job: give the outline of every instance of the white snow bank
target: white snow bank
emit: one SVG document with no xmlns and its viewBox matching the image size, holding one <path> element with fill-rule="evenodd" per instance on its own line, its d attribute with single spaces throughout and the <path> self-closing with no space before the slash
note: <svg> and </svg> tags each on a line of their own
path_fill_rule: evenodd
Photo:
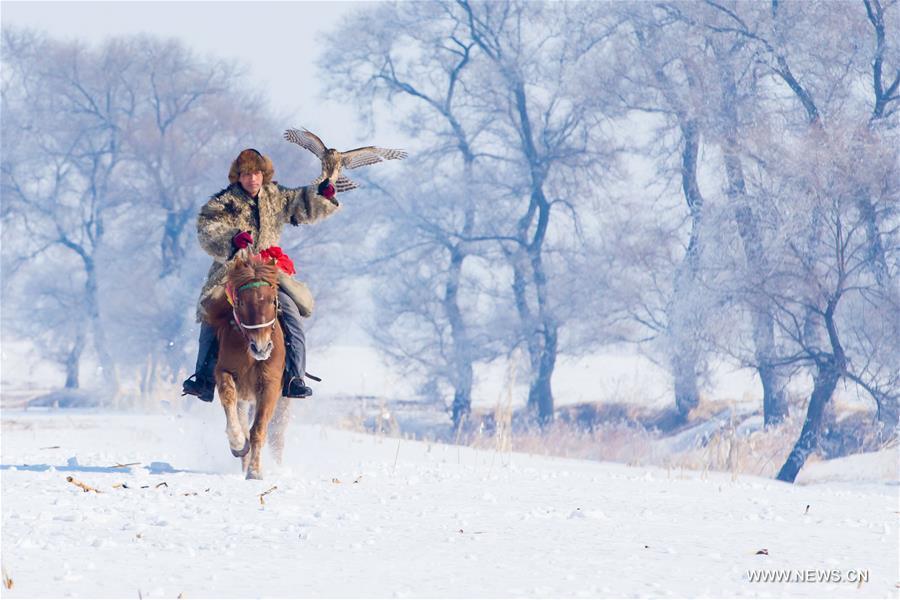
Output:
<svg viewBox="0 0 900 600">
<path fill-rule="evenodd" d="M 289 430 L 285 465 L 277 470 L 267 461 L 267 481 L 245 482 L 227 448 L 222 410 L 205 404 L 191 417 L 90 414 L 73 411 L 16 413 L 5 410 L 2 416 L 2 562 L 15 586 L 3 598 L 60 597 L 187 597 L 587 597 L 662 596 L 895 597 L 898 577 L 897 487 L 871 484 L 813 484 L 799 487 L 751 477 L 691 473 L 493 452 L 356 434 L 296 424 Z M 751 583 L 750 572 L 756 569 L 840 572 L 844 583 Z M 65 480 L 69 474 L 103 493 L 86 493 Z M 870 579 L 861 586 L 845 580 L 864 569 Z M 131 462 L 142 463 L 123 471 L 108 467 Z"/>
<path fill-rule="evenodd" d="M 824 461 L 818 461 L 810 460 L 801 471 L 796 482 L 800 484 L 815 483 L 885 483 L 889 485 L 900 486 L 900 449 L 896 446 L 876 452 L 860 454 Z"/>
</svg>

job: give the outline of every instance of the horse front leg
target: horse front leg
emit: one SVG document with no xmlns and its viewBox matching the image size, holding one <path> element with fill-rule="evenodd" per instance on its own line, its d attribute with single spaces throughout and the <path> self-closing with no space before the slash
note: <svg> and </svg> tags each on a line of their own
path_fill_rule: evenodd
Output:
<svg viewBox="0 0 900 600">
<path fill-rule="evenodd" d="M 279 397 L 273 417 L 270 423 L 269 440 L 269 447 L 276 463 L 281 466 L 283 458 L 283 452 L 286 427 L 290 419 L 290 399 L 285 397 Z"/>
<path fill-rule="evenodd" d="M 215 375 L 218 393 L 226 415 L 226 433 L 232 454 L 236 457 L 244 457 L 250 449 L 250 444 L 242 429 L 237 408 L 237 396 L 236 383 L 232 374 L 225 371 L 217 371 Z"/>
<path fill-rule="evenodd" d="M 249 467 L 250 455 L 249 450 L 250 428 L 250 420 L 251 418 L 253 405 L 248 401 L 238 401 L 238 412 L 241 429 L 247 442 L 247 452 L 241 457 L 242 473 L 246 473 Z"/>
<path fill-rule="evenodd" d="M 258 394 L 254 421 L 250 431 L 250 460 L 246 475 L 246 479 L 262 479 L 262 472 L 260 464 L 262 449 L 266 441 L 269 424 L 271 420 L 281 393 L 280 386 L 269 382 Z"/>
</svg>

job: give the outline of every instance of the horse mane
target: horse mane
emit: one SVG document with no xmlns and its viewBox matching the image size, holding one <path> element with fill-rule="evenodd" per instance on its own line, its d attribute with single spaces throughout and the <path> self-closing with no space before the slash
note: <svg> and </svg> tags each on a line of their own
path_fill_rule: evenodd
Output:
<svg viewBox="0 0 900 600">
<path fill-rule="evenodd" d="M 277 286 L 278 274 L 277 266 L 254 256 L 247 259 L 238 258 L 230 265 L 225 278 L 226 284 L 230 284 L 236 290 L 247 283 L 260 280 L 265 281 L 274 287 Z"/>
<path fill-rule="evenodd" d="M 277 289 L 278 281 L 278 267 L 255 256 L 244 257 L 238 256 L 229 266 L 225 276 L 225 285 L 229 285 L 235 290 L 248 283 L 255 281 L 265 281 Z M 211 296 L 207 304 L 205 319 L 209 324 L 216 328 L 228 325 L 232 317 L 232 307 L 225 294 L 223 286 Z"/>
</svg>

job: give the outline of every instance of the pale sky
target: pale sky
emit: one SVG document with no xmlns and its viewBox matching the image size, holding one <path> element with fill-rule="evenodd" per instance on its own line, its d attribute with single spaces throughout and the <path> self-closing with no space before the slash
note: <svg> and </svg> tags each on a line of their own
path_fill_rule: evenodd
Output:
<svg viewBox="0 0 900 600">
<path fill-rule="evenodd" d="M 111 35 L 142 33 L 179 38 L 198 53 L 237 59 L 251 69 L 249 85 L 261 86 L 272 107 L 288 116 L 289 120 L 284 126 L 304 126 L 320 134 L 331 147 L 346 148 L 372 142 L 359 138 L 353 111 L 337 99 L 320 97 L 320 81 L 316 80 L 315 62 L 320 51 L 318 32 L 335 29 L 346 16 L 366 3 L 362 2 L 230 2 L 210 1 L 188 2 L 77 2 L 2 1 L 0 5 L 0 19 L 3 25 L 23 26 L 42 30 L 55 37 L 79 39 L 90 42 L 100 41 Z M 392 136 L 390 131 L 379 131 L 379 145 L 403 145 L 403 140 Z"/>
</svg>

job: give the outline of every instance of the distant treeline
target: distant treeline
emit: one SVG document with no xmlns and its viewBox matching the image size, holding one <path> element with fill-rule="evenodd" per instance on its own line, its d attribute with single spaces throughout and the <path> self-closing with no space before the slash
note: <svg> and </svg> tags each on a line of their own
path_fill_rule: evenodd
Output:
<svg viewBox="0 0 900 600">
<path fill-rule="evenodd" d="M 473 364 L 521 354 L 530 410 L 539 424 L 554 419 L 553 375 L 558 355 L 579 356 L 613 344 L 633 344 L 672 369 L 672 403 L 684 420 L 697 405 L 710 362 L 725 360 L 757 370 L 765 424 L 774 426 L 787 416 L 786 384 L 802 372 L 814 378 L 804 430 L 778 477 L 792 481 L 817 442 L 825 408 L 842 380 L 872 399 L 872 415 L 889 438 L 898 430 L 900 384 L 900 7 L 877 0 L 846 2 L 471 2 L 378 2 L 361 11 L 323 43 L 320 71 L 332 93 L 357 104 L 363 117 L 409 133 L 411 158 L 392 178 L 382 172 L 354 200 L 353 210 L 313 243 L 327 245 L 332 262 L 326 288 L 361 277 L 374 281 L 371 337 L 401 372 L 421 382 L 423 394 L 444 399 L 455 425 L 464 425 L 472 406 Z M 165 343 L 187 328 L 193 289 L 180 262 L 192 249 L 192 218 L 241 141 L 276 131 L 259 102 L 242 92 L 233 67 L 196 60 L 180 45 L 144 38 L 120 39 L 96 50 L 61 44 L 24 32 L 3 30 L 3 174 L 4 296 L 18 307 L 4 312 L 4 330 L 28 329 L 26 314 L 37 304 L 59 318 L 41 324 L 40 340 L 67 365 L 91 338 L 105 369 L 118 366 L 108 332 L 130 306 L 102 301 L 104 287 L 133 280 L 158 286 L 140 294 L 143 305 L 130 335 L 141 333 L 141 356 L 167 357 Z"/>
</svg>

